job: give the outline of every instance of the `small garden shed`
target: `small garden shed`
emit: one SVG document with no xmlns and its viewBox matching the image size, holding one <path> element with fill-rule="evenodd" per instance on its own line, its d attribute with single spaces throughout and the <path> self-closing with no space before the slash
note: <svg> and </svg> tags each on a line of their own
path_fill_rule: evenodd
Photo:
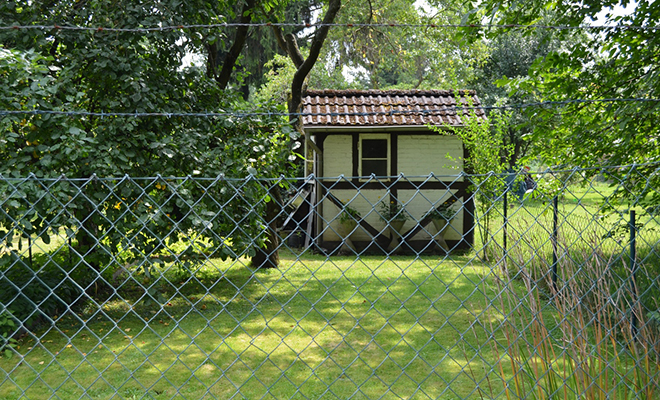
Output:
<svg viewBox="0 0 660 400">
<path fill-rule="evenodd" d="M 317 245 L 327 249 L 336 248 L 342 241 L 339 218 L 342 208 L 348 205 L 359 212 L 361 218 L 351 237 L 357 250 L 392 250 L 391 242 L 395 241 L 401 244 L 397 251 L 431 251 L 437 248 L 437 229 L 432 225 L 429 212 L 451 205 L 452 217 L 442 236 L 444 250 L 471 245 L 473 240 L 473 202 L 467 191 L 469 185 L 460 174 L 466 156 L 462 141 L 446 127 L 461 127 L 469 109 L 456 110 L 457 106 L 476 107 L 476 117 L 485 118 L 474 91 L 428 90 L 324 90 L 306 92 L 303 98 L 303 123 L 306 134 L 310 136 L 317 148 L 314 161 L 314 175 L 321 178 L 315 189 L 315 207 L 317 211 L 313 237 L 318 239 Z M 383 217 L 387 209 L 403 209 L 408 217 L 396 236 Z M 444 127 L 447 134 L 443 135 L 428 126 Z"/>
</svg>

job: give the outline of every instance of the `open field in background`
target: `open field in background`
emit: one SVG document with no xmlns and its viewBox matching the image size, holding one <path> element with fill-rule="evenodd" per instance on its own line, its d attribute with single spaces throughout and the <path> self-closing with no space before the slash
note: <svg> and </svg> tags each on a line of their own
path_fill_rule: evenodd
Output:
<svg viewBox="0 0 660 400">
<path fill-rule="evenodd" d="M 532 343 L 540 336 L 529 323 L 542 317 L 559 363 L 566 364 L 565 321 L 577 319 L 551 299 L 546 279 L 552 262 L 552 204 L 542 199 L 527 199 L 522 203 L 510 201 L 507 254 L 504 258 L 502 220 L 494 217 L 495 237 L 488 262 L 480 259 L 475 250 L 443 256 L 389 256 L 331 257 L 285 249 L 281 268 L 273 270 L 252 270 L 244 258 L 232 262 L 213 258 L 194 265 L 192 271 L 171 262 L 161 264 L 150 278 L 139 268 L 130 276 L 103 273 L 117 287 L 115 292 L 100 291 L 94 299 L 53 317 L 54 326 L 41 326 L 18 341 L 14 357 L 0 356 L 0 399 L 33 398 L 219 398 L 347 398 L 366 399 L 385 398 L 506 398 L 503 381 L 513 390 L 516 372 L 542 368 L 542 356 L 528 354 L 526 367 L 510 362 L 522 357 L 513 349 L 525 341 Z M 630 298 L 628 260 L 629 232 L 612 228 L 628 221 L 627 213 L 599 215 L 600 200 L 612 191 L 606 184 L 574 185 L 559 200 L 558 272 L 563 286 L 579 282 L 572 290 L 588 299 L 597 298 L 595 291 L 585 292 L 581 285 L 601 275 L 603 266 L 612 268 L 609 283 L 621 299 Z M 638 224 L 639 292 L 647 325 L 657 331 L 658 287 L 656 277 L 660 275 L 658 220 L 639 211 Z M 596 349 L 618 362 L 606 367 L 617 387 L 607 396 L 624 397 L 626 385 L 632 387 L 637 366 L 626 345 L 605 343 Z M 38 240 L 32 242 L 35 264 L 48 259 L 44 254 L 59 251 L 52 259 L 67 258 L 65 241 L 53 240 L 47 245 Z M 144 287 L 157 288 L 163 304 L 148 300 Z M 657 357 L 643 369 L 657 379 Z M 625 343 L 625 336 L 613 331 L 612 338 Z M 591 322 L 585 331 L 593 339 L 594 326 Z M 534 278 L 531 289 L 522 272 Z M 25 239 L 21 255 L 28 256 Z M 501 260 L 507 259 L 507 277 Z M 475 233 L 477 251 L 482 246 Z M 617 370 L 625 378 L 613 378 Z M 494 212 L 503 213 L 501 203 Z"/>
<path fill-rule="evenodd" d="M 557 247 L 558 271 L 563 267 L 582 264 L 595 256 L 612 265 L 618 264 L 630 266 L 630 210 L 636 210 L 636 232 L 637 258 L 649 268 L 656 268 L 658 243 L 660 239 L 660 217 L 650 214 L 642 207 L 627 208 L 619 205 L 613 209 L 604 209 L 603 205 L 607 198 L 611 196 L 614 188 L 605 183 L 589 182 L 588 184 L 568 186 L 558 197 L 557 232 Z M 493 242 L 488 244 L 495 260 L 502 259 L 506 250 L 507 256 L 506 261 L 516 267 L 525 267 L 539 280 L 548 273 L 553 262 L 553 246 L 554 214 L 552 197 L 536 193 L 532 196 L 527 195 L 522 203 L 514 195 L 509 201 L 508 224 L 504 227 L 504 214 L 501 202 L 493 208 L 494 221 L 491 228 L 495 233 Z M 483 247 L 479 234 L 476 234 L 475 250 Z M 505 250 L 503 237 L 506 228 L 507 235 L 507 245 Z"/>
</svg>

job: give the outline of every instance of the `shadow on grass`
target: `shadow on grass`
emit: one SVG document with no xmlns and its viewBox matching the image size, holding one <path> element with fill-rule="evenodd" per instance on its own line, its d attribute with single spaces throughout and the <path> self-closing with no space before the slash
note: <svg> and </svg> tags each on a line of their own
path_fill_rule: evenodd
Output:
<svg viewBox="0 0 660 400">
<path fill-rule="evenodd" d="M 486 298 L 479 284 L 489 272 L 466 257 L 454 259 L 394 257 L 387 261 L 380 257 L 351 258 L 347 257 L 285 257 L 281 269 L 254 271 L 241 264 L 222 264 L 213 260 L 195 275 L 164 287 L 167 303 L 160 305 L 139 301 L 141 296 L 131 295 L 124 299 L 115 298 L 58 321 L 56 326 L 37 334 L 40 344 L 23 351 L 25 366 L 1 364 L 20 388 L 42 388 L 44 394 L 54 385 L 47 377 L 65 373 L 57 391 L 70 390 L 74 394 L 76 384 L 100 393 L 112 389 L 137 387 L 159 392 L 154 398 L 169 398 L 178 391 L 200 397 L 207 392 L 221 398 L 239 394 L 253 399 L 269 393 L 276 397 L 297 398 L 318 398 L 330 393 L 343 399 L 358 393 L 367 398 L 376 398 L 387 392 L 404 398 L 419 393 L 433 399 L 443 394 L 466 398 L 475 394 L 476 382 L 484 378 L 485 372 L 475 367 L 476 372 L 465 369 L 467 362 L 486 359 L 493 363 L 489 348 L 483 346 L 489 338 L 477 321 L 486 305 Z M 33 384 L 25 369 L 40 365 L 40 359 L 49 360 L 40 376 L 46 383 Z"/>
</svg>

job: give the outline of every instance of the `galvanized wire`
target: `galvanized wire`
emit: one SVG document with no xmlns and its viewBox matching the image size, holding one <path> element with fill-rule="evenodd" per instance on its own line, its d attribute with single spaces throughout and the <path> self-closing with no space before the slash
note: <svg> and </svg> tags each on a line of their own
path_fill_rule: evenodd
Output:
<svg viewBox="0 0 660 400">
<path fill-rule="evenodd" d="M 420 24 L 400 23 L 396 22 L 382 23 L 296 23 L 261 22 L 240 23 L 236 22 L 225 22 L 213 24 L 189 24 L 135 27 L 87 26 L 65 25 L 56 24 L 48 25 L 43 24 L 27 25 L 6 25 L 0 26 L 0 30 L 32 30 L 93 32 L 100 33 L 107 32 L 111 33 L 116 32 L 145 34 L 149 33 L 166 32 L 182 30 L 211 29 L 218 29 L 244 27 L 268 27 L 316 28 L 326 26 L 333 27 L 380 28 L 378 27 L 393 28 L 456 29 L 500 29 L 504 30 L 517 29 L 529 30 L 533 29 L 552 30 L 578 30 L 595 31 L 604 30 L 608 31 L 615 30 L 660 30 L 660 26 L 652 26 L 621 24 L 607 24 L 603 25 L 595 24 L 568 25 L 526 24 L 436 24 L 432 23 Z"/>
<path fill-rule="evenodd" d="M 654 398 L 658 396 L 658 302 L 658 216 L 652 195 L 659 183 L 637 166 L 604 169 L 600 175 L 581 169 L 532 173 L 533 186 L 525 173 L 413 177 L 255 178 L 136 177 L 72 179 L 0 178 L 0 332 L 3 336 L 1 361 L 0 398 L 40 399 L 63 398 L 453 398 L 552 397 Z M 272 233 L 262 215 L 276 204 L 279 269 L 259 269 L 250 260 Z M 635 191 L 641 180 L 650 196 Z M 637 212 L 636 225 L 630 226 L 631 212 Z"/>
<path fill-rule="evenodd" d="M 265 116 L 278 116 L 283 117 L 293 115 L 300 117 L 331 116 L 336 117 L 379 116 L 421 115 L 435 115 L 461 111 L 478 110 L 517 110 L 538 107 L 552 106 L 557 107 L 576 104 L 627 103 L 655 103 L 660 102 L 659 98 L 642 98 L 614 98 L 592 99 L 570 99 L 558 101 L 545 101 L 503 105 L 499 106 L 487 106 L 483 105 L 475 106 L 446 106 L 436 109 L 383 111 L 365 112 L 321 112 L 315 113 L 305 112 L 295 113 L 262 111 L 256 112 L 169 112 L 123 112 L 103 111 L 97 112 L 83 111 L 38 109 L 22 110 L 14 110 L 0 109 L 0 116 L 5 115 L 59 115 L 83 117 L 93 116 L 103 118 L 123 117 L 130 118 L 161 118 L 184 117 L 196 118 L 233 117 L 241 118 Z"/>
</svg>

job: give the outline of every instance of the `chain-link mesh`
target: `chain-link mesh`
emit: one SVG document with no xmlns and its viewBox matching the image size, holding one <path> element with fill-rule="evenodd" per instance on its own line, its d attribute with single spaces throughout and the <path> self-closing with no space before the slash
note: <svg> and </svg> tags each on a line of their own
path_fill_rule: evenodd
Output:
<svg viewBox="0 0 660 400">
<path fill-rule="evenodd" d="M 442 177 L 259 179 L 156 178 L 0 179 L 0 347 L 0 399 L 149 398 L 153 399 L 304 398 L 378 399 L 385 398 L 660 398 L 658 387 L 660 316 L 658 312 L 658 184 L 656 168 L 632 167 L 592 171 L 580 170 Z"/>
</svg>

